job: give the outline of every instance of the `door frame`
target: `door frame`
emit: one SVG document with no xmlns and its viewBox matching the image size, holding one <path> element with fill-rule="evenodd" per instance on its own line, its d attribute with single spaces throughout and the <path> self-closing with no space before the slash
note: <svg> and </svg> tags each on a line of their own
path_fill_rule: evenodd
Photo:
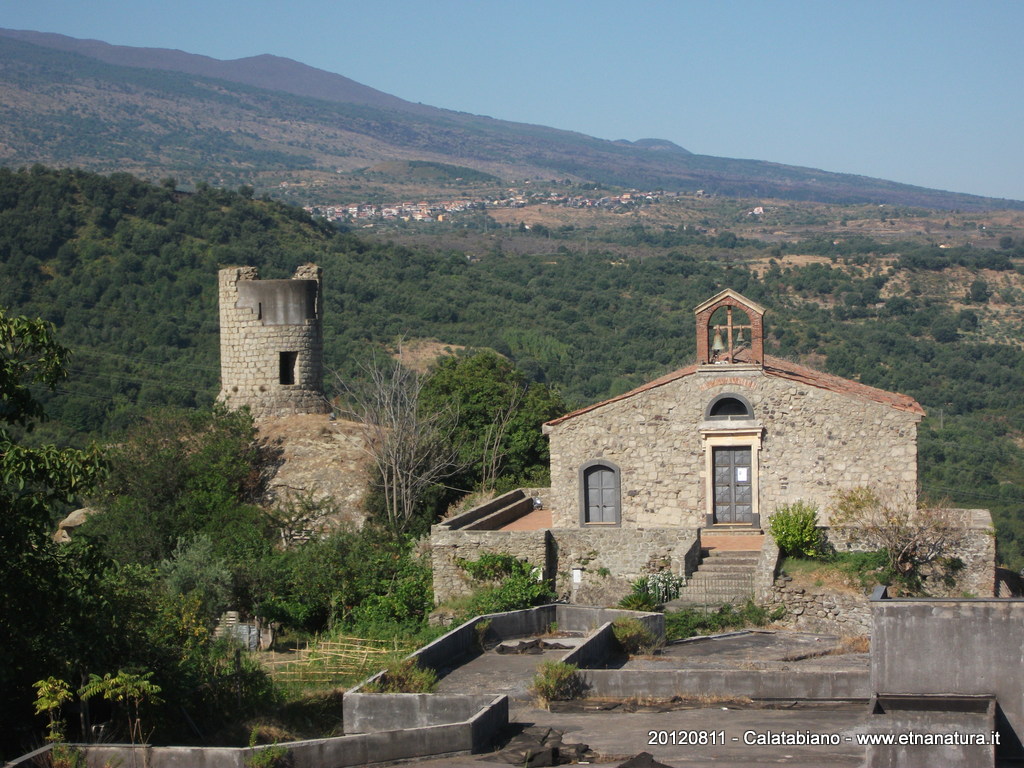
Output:
<svg viewBox="0 0 1024 768">
<path fill-rule="evenodd" d="M 763 427 L 753 427 L 726 429 L 705 429 L 699 430 L 704 441 L 705 464 L 705 527 L 715 526 L 714 493 L 714 465 L 713 458 L 714 448 L 738 448 L 749 447 L 751 451 L 751 485 L 752 505 L 751 526 L 755 528 L 760 527 L 759 497 L 759 453 L 762 445 Z"/>
</svg>

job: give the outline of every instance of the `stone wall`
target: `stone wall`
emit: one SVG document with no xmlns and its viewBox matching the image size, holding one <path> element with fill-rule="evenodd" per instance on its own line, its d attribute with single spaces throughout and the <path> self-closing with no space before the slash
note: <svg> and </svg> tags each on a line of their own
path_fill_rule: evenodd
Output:
<svg viewBox="0 0 1024 768">
<path fill-rule="evenodd" d="M 297 413 L 326 413 L 328 408 L 322 393 L 323 364 L 322 316 L 323 310 L 321 270 L 314 265 L 306 265 L 297 269 L 293 280 L 260 280 L 255 267 L 239 267 L 224 269 L 219 272 L 221 374 L 221 390 L 218 399 L 232 408 L 248 406 L 257 419 Z"/>
<path fill-rule="evenodd" d="M 590 529 L 575 528 L 571 529 L 552 529 L 554 569 L 558 599 L 585 605 L 614 605 L 631 591 L 631 583 L 642 576 L 660 571 L 668 571 L 679 577 L 688 577 L 695 570 L 699 560 L 699 535 L 696 529 L 680 528 L 625 529 L 621 528 Z"/>
<path fill-rule="evenodd" d="M 756 365 L 702 366 L 665 382 L 549 425 L 552 486 L 550 502 L 556 528 L 577 527 L 580 521 L 579 472 L 583 464 L 596 459 L 614 464 L 620 471 L 622 527 L 696 527 L 703 524 L 706 511 L 706 436 L 726 435 L 737 426 L 744 427 L 757 452 L 759 509 L 762 522 L 778 507 L 802 499 L 824 510 L 836 490 L 871 484 L 899 492 L 914 492 L 917 479 L 917 424 L 920 414 L 850 393 L 835 391 L 767 373 Z M 754 418 L 748 422 L 704 421 L 705 408 L 717 395 L 738 394 L 751 403 Z"/>
<path fill-rule="evenodd" d="M 871 618 L 869 598 L 865 595 L 839 593 L 829 590 L 810 590 L 789 586 L 790 578 L 783 576 L 778 579 L 775 584 L 761 599 L 761 604 L 770 609 L 781 607 L 785 609 L 785 615 L 779 622 L 796 630 L 852 636 L 869 635 L 871 630 Z"/>
<path fill-rule="evenodd" d="M 642 576 L 664 570 L 686 578 L 698 567 L 700 546 L 699 533 L 696 529 L 629 529 L 615 528 L 593 529 L 548 529 L 531 531 L 471 530 L 450 527 L 462 520 L 470 527 L 477 519 L 476 510 L 471 510 L 456 518 L 434 526 L 431 533 L 431 551 L 435 602 L 439 604 L 470 593 L 476 584 L 457 563 L 458 559 L 475 560 L 486 552 L 509 554 L 540 567 L 545 578 L 552 579 L 559 599 L 573 603 L 591 605 L 614 605 L 631 590 L 631 583 Z"/>
<path fill-rule="evenodd" d="M 963 568 L 951 571 L 941 565 L 928 566 L 922 569 L 924 591 L 932 597 L 994 597 L 996 589 L 996 540 L 991 515 L 987 509 L 947 509 L 936 512 L 959 522 L 962 530 L 948 556 L 959 560 Z M 827 542 L 838 551 L 866 551 L 872 548 L 854 526 L 824 527 Z"/>
<path fill-rule="evenodd" d="M 529 531 L 476 531 L 450 530 L 442 525 L 434 525 L 431 534 L 431 552 L 435 603 L 439 604 L 469 594 L 475 586 L 470 576 L 456 564 L 458 559 L 475 560 L 486 552 L 508 554 L 542 568 L 546 579 L 553 575 L 549 568 L 549 536 L 547 530 Z"/>
</svg>

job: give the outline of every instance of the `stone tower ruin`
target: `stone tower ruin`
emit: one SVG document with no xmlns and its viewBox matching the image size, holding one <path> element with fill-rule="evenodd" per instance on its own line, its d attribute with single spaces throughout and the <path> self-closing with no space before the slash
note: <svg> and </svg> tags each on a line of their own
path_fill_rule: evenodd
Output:
<svg viewBox="0 0 1024 768">
<path fill-rule="evenodd" d="M 323 366 L 322 307 L 322 270 L 314 264 L 298 267 L 292 279 L 260 280 L 256 267 L 234 267 L 219 270 L 221 389 L 218 399 L 232 409 L 248 406 L 257 420 L 298 413 L 325 413 L 329 410 L 322 391 Z"/>
</svg>

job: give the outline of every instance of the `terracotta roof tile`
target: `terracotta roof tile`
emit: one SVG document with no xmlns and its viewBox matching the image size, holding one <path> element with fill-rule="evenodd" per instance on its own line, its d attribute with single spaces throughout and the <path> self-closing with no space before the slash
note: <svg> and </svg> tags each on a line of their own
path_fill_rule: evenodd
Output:
<svg viewBox="0 0 1024 768">
<path fill-rule="evenodd" d="M 925 412 L 921 405 L 911 397 L 897 393 L 886 391 L 834 375 L 819 371 L 778 358 L 766 355 L 763 366 L 764 375 L 783 378 L 823 389 L 866 399 L 901 410 L 924 416 Z M 577 410 L 548 422 L 545 426 L 553 426 L 583 414 L 613 403 L 624 400 L 696 373 L 700 366 L 694 364 L 669 373 L 623 394 Z"/>
</svg>

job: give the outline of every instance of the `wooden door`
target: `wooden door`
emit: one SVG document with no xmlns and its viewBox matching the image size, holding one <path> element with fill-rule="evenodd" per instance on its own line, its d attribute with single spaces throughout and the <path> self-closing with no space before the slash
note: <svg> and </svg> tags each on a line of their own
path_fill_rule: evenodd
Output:
<svg viewBox="0 0 1024 768">
<path fill-rule="evenodd" d="M 609 467 L 599 465 L 591 467 L 585 472 L 586 516 L 585 523 L 618 523 L 619 490 L 615 471 Z"/>
<path fill-rule="evenodd" d="M 753 521 L 753 501 L 752 497 L 753 485 L 751 455 L 751 447 L 715 447 L 713 451 L 714 501 L 715 524 L 740 524 L 751 525 Z"/>
</svg>

